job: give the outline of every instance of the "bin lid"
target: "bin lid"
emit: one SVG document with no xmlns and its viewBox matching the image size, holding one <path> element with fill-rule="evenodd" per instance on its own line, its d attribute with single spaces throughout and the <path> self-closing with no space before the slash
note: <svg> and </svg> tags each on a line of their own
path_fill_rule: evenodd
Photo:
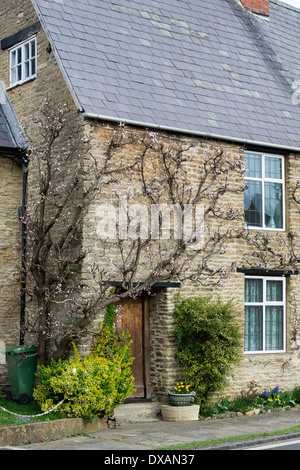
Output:
<svg viewBox="0 0 300 470">
<path fill-rule="evenodd" d="M 5 350 L 6 354 L 18 354 L 31 353 L 36 353 L 37 349 L 37 347 L 33 345 L 29 346 L 30 345 L 19 345 L 21 346 L 17 346 L 7 347 Z"/>
</svg>

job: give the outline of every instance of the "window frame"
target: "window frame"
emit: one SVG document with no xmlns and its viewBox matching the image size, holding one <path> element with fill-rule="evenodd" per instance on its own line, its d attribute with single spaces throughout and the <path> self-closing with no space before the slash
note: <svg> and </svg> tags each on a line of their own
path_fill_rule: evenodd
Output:
<svg viewBox="0 0 300 470">
<path fill-rule="evenodd" d="M 257 177 L 248 177 L 245 171 L 244 178 L 244 182 L 246 186 L 247 180 L 254 181 L 258 181 L 262 183 L 262 218 L 263 226 L 248 225 L 245 219 L 245 224 L 246 228 L 253 230 L 274 231 L 279 231 L 284 232 L 286 229 L 286 207 L 285 184 L 285 159 L 284 155 L 273 154 L 264 152 L 258 152 L 249 150 L 244 152 L 245 167 L 247 167 L 246 163 L 247 159 L 247 153 L 255 155 L 261 155 L 262 159 L 262 174 L 261 178 Z M 278 183 L 282 185 L 282 216 L 283 224 L 282 228 L 270 227 L 265 226 L 265 182 L 270 183 Z M 276 158 L 281 160 L 281 164 L 282 172 L 281 179 L 269 178 L 265 177 L 266 168 L 265 161 L 266 157 Z M 245 204 L 244 206 L 244 213 L 245 211 Z"/>
<path fill-rule="evenodd" d="M 245 340 L 244 343 L 244 355 L 259 354 L 277 354 L 286 352 L 286 320 L 287 322 L 286 313 L 286 300 L 287 296 L 286 289 L 286 277 L 280 276 L 266 276 L 250 275 L 245 277 L 245 287 L 246 285 L 246 279 L 263 279 L 263 302 L 246 302 L 244 298 L 244 307 L 258 305 L 263 307 L 263 348 L 262 350 L 252 351 L 245 351 Z M 283 323 L 282 327 L 283 343 L 283 350 L 266 350 L 266 320 L 266 306 L 283 306 Z M 266 287 L 267 281 L 281 281 L 282 283 L 283 301 L 267 301 L 266 299 L 267 291 Z M 244 323 L 245 321 L 245 308 L 244 310 Z M 245 328 L 244 330 L 244 340 L 245 338 Z"/>
<path fill-rule="evenodd" d="M 27 82 L 36 78 L 37 76 L 37 36 L 35 35 L 9 48 L 10 60 L 9 72 L 10 74 L 10 85 L 9 89 Z M 18 65 L 21 66 L 21 78 L 19 81 L 16 76 L 16 81 L 12 82 L 13 69 L 17 69 Z M 20 48 L 21 52 L 21 61 L 16 63 L 15 65 L 12 65 L 12 58 L 14 51 L 17 56 L 17 52 Z M 29 62 L 29 75 L 25 78 L 25 67 L 27 62 Z M 26 45 L 29 45 L 29 55 L 28 59 L 25 59 L 25 49 Z M 35 48 L 35 55 L 32 55 L 31 48 L 30 44 L 34 41 Z M 32 67 L 31 63 L 34 59 L 35 67 L 35 71 L 36 72 L 32 73 Z"/>
</svg>

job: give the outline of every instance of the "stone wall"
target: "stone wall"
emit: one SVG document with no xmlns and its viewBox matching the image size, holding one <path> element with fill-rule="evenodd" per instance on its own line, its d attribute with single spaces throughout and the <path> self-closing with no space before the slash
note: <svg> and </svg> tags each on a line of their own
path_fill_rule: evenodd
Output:
<svg viewBox="0 0 300 470">
<path fill-rule="evenodd" d="M 287 317 L 286 340 L 287 348 L 285 353 L 245 354 L 241 349 L 241 364 L 234 369 L 231 384 L 225 392 L 235 395 L 246 389 L 249 383 L 254 380 L 258 384 L 258 389 L 270 388 L 279 385 L 281 389 L 291 389 L 299 383 L 299 377 L 297 373 L 299 365 L 299 356 L 297 346 L 299 339 L 299 330 L 296 334 L 297 340 L 291 341 L 292 306 L 291 301 L 299 289 L 299 277 L 295 275 L 287 278 Z M 172 387 L 182 377 L 180 368 L 174 358 L 175 346 L 170 333 L 172 326 L 170 313 L 173 307 L 173 297 L 174 293 L 172 289 L 157 291 L 150 301 L 151 381 L 155 396 L 163 401 L 166 389 Z M 241 240 L 229 242 L 227 253 L 220 259 L 215 260 L 216 266 L 221 263 L 227 268 L 233 260 L 237 263 L 230 278 L 225 285 L 217 290 L 212 290 L 206 287 L 200 287 L 191 282 L 185 282 L 181 288 L 182 296 L 195 296 L 199 294 L 219 294 L 223 300 L 235 300 L 239 313 L 239 322 L 242 332 L 244 328 L 244 274 L 236 271 L 245 253 L 250 250 L 250 246 Z M 299 210 L 292 200 L 292 188 L 299 176 L 299 161 L 296 155 L 286 155 L 286 217 L 287 229 L 296 231 L 299 224 Z M 232 157 L 236 156 L 241 150 L 238 146 L 222 142 L 203 141 L 199 139 L 193 139 L 195 143 L 195 157 L 201 159 L 204 151 L 212 152 L 215 145 L 219 145 L 229 152 Z M 94 121 L 90 125 L 88 134 L 92 141 L 103 142 L 109 138 L 109 125 L 104 126 Z M 96 232 L 97 214 L 93 208 L 85 226 L 86 232 L 83 242 L 96 247 L 99 241 L 92 241 L 91 234 Z M 243 210 L 243 194 L 232 195 L 231 201 L 237 209 Z M 122 162 L 137 150 L 134 146 L 122 151 Z M 129 182 L 119 181 L 118 188 L 127 186 Z M 283 240 L 287 240 L 287 231 L 280 234 Z M 94 257 L 97 248 L 92 251 Z M 180 137 L 189 140 L 186 136 Z M 196 167 L 191 174 L 197 171 Z M 97 149 L 96 145 L 92 148 Z"/>
<path fill-rule="evenodd" d="M 22 203 L 22 170 L 19 164 L 10 159 L 0 155 L 0 340 L 1 348 L 4 344 L 8 347 L 19 343 L 20 305 L 20 287 L 19 276 L 20 261 L 21 223 L 19 219 L 18 210 Z M 0 363 L 0 383 L 2 375 L 5 371 L 4 365 Z M 4 375 L 3 380 L 7 384 L 7 379 Z M 4 362 L 4 355 L 0 355 Z"/>
</svg>

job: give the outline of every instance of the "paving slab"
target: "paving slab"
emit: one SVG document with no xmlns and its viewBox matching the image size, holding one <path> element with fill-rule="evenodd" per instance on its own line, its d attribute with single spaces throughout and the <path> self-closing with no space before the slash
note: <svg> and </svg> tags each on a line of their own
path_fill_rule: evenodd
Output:
<svg viewBox="0 0 300 470">
<path fill-rule="evenodd" d="M 19 446 L 19 450 L 91 450 L 116 451 L 152 451 L 161 447 L 165 447 L 197 441 L 202 441 L 219 438 L 269 432 L 291 427 L 300 424 L 300 408 L 287 411 L 274 412 L 255 416 L 245 416 L 204 421 L 178 422 L 167 422 L 160 420 L 147 420 L 139 422 L 127 422 L 117 425 L 116 429 L 107 428 L 81 436 L 71 437 L 59 440 L 38 443 Z"/>
</svg>

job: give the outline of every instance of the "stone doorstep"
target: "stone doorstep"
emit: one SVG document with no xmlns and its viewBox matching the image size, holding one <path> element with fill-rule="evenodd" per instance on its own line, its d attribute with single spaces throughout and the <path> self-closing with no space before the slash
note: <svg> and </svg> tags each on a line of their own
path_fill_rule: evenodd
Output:
<svg viewBox="0 0 300 470">
<path fill-rule="evenodd" d="M 0 427 L 0 447 L 22 445 L 27 442 L 34 443 L 42 441 L 46 439 L 52 440 L 56 438 L 65 438 L 71 435 L 78 435 L 84 433 L 88 433 L 95 432 L 102 429 L 107 428 L 107 418 L 96 418 L 91 422 L 88 421 L 81 418 L 70 418 L 43 422 L 24 424 L 24 425 Z"/>
<path fill-rule="evenodd" d="M 115 409 L 113 416 L 119 424 L 126 422 L 140 422 L 152 420 L 158 420 L 160 415 L 161 409 L 161 404 L 157 402 L 139 402 L 135 403 L 130 403 L 121 405 Z"/>
</svg>

